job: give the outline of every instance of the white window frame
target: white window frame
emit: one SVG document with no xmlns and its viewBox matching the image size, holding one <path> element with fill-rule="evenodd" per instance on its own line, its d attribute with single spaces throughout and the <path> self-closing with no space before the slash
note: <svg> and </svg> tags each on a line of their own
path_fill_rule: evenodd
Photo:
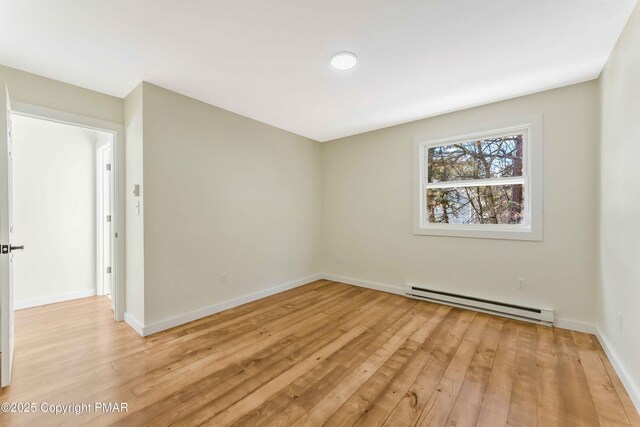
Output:
<svg viewBox="0 0 640 427">
<path fill-rule="evenodd" d="M 532 115 L 489 127 L 480 128 L 472 132 L 450 137 L 435 139 L 422 138 L 414 140 L 414 235 L 427 235 L 497 239 L 543 241 L 543 156 L 542 115 Z M 503 178 L 458 181 L 443 183 L 427 183 L 427 173 L 426 154 L 428 149 L 437 146 L 448 145 L 508 135 L 517 133 L 523 134 L 523 176 Z M 437 188 L 488 185 L 524 184 L 525 188 L 524 210 L 525 208 L 524 224 L 453 224 L 433 223 L 427 222 L 425 197 L 427 188 Z"/>
</svg>

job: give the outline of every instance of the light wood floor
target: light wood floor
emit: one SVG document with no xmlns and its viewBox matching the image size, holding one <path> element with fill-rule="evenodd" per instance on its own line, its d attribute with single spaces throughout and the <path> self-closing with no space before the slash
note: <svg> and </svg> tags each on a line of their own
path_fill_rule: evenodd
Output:
<svg viewBox="0 0 640 427">
<path fill-rule="evenodd" d="M 108 299 L 94 297 L 16 312 L 16 350 L 12 385 L 1 392 L 0 401 L 63 404 L 86 402 L 128 402 L 128 413 L 85 413 L 80 415 L 0 414 L 0 425 L 199 425 L 318 425 L 407 426 L 411 425 L 518 426 L 640 425 L 639 417 L 596 339 L 589 335 L 518 322 L 326 281 L 320 281 L 142 339 L 125 324 L 112 322 Z"/>
</svg>

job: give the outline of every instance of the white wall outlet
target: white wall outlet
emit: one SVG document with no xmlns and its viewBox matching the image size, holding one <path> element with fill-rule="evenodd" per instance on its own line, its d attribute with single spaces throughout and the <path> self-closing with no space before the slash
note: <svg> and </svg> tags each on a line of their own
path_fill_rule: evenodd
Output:
<svg viewBox="0 0 640 427">
<path fill-rule="evenodd" d="M 228 282 L 228 273 L 221 273 L 220 278 L 220 284 L 227 284 Z"/>
<path fill-rule="evenodd" d="M 336 263 L 341 264 L 342 262 L 342 257 L 339 255 L 337 255 L 336 258 Z"/>
<path fill-rule="evenodd" d="M 520 290 L 525 290 L 526 288 L 526 280 L 523 278 L 517 278 L 517 289 Z"/>
<path fill-rule="evenodd" d="M 620 312 L 618 312 L 619 326 L 619 330 L 622 331 L 623 329 L 623 314 Z"/>
</svg>

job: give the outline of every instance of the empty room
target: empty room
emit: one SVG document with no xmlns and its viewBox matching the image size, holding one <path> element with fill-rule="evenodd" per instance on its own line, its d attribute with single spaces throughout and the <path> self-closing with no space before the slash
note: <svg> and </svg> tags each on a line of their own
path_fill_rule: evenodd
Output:
<svg viewBox="0 0 640 427">
<path fill-rule="evenodd" d="M 5 426 L 529 426 L 640 426 L 640 225 L 640 77 L 640 7 L 635 0 L 341 0 L 310 1 L 202 0 L 0 0 L 0 207 L 0 425 Z"/>
</svg>

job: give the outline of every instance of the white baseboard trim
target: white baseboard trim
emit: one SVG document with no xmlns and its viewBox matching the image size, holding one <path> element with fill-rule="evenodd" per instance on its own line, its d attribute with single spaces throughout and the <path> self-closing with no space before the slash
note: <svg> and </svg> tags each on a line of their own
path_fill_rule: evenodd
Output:
<svg viewBox="0 0 640 427">
<path fill-rule="evenodd" d="M 299 279 L 253 293 L 235 298 L 196 310 L 148 325 L 144 325 L 139 322 L 135 326 L 128 322 L 141 336 L 148 336 L 158 332 L 182 325 L 195 320 L 241 305 L 260 299 L 322 279 L 322 274 L 316 274 L 314 275 Z M 131 319 L 133 323 L 136 319 Z M 127 315 L 125 312 L 125 321 Z"/>
<path fill-rule="evenodd" d="M 14 302 L 14 310 L 18 310 L 28 308 L 50 304 L 72 300 L 96 295 L 96 289 L 88 289 L 86 290 L 82 290 L 39 298 L 17 301 Z"/>
<path fill-rule="evenodd" d="M 400 295 L 404 295 L 404 289 L 403 287 L 362 280 L 353 278 L 347 277 L 331 274 L 322 274 L 321 277 L 323 279 L 347 284 L 366 288 L 381 291 Z"/>
<path fill-rule="evenodd" d="M 603 348 L 608 358 L 630 397 L 637 411 L 640 412 L 640 385 L 634 382 L 628 372 L 629 372 L 621 362 L 617 353 L 608 339 L 604 335 L 599 327 L 595 327 L 595 334 Z"/>
<path fill-rule="evenodd" d="M 568 319 L 556 318 L 554 321 L 554 326 L 558 328 L 566 329 L 574 331 L 579 332 L 596 335 L 596 326 L 592 324 L 584 322 Z"/>
<path fill-rule="evenodd" d="M 143 323 L 130 313 L 125 311 L 124 316 L 124 320 L 130 327 L 136 331 L 139 335 L 144 336 L 144 327 Z"/>
</svg>

